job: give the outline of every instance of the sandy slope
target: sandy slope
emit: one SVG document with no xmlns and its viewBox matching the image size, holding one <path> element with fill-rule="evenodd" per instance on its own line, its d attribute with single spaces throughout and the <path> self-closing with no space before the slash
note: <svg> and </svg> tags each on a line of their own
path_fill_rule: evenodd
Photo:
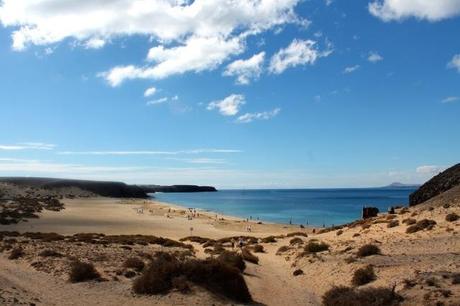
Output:
<svg viewBox="0 0 460 306">
<path fill-rule="evenodd" d="M 260 260 L 259 265 L 249 264 L 244 275 L 255 301 L 268 305 L 320 305 L 322 294 L 335 285 L 350 285 L 350 281 L 355 270 L 368 264 L 373 264 L 378 280 L 364 286 L 396 286 L 396 290 L 406 298 L 404 305 L 435 305 L 438 301 L 448 305 L 459 305 L 454 302 L 460 300 L 460 285 L 452 285 L 451 280 L 453 273 L 460 273 L 460 221 L 450 222 L 445 221 L 445 214 L 455 212 L 460 215 L 460 204 L 456 193 L 449 196 L 450 207 L 435 204 L 432 210 L 419 206 L 395 217 L 401 223 L 395 227 L 387 229 L 386 215 L 373 220 L 369 228 L 355 227 L 342 229 L 343 233 L 337 236 L 337 231 L 314 235 L 309 229 L 309 238 L 301 237 L 304 243 L 280 255 L 275 255 L 278 248 L 289 244 L 292 237 L 279 239 L 274 243 L 263 243 L 266 253 L 256 253 Z M 56 232 L 64 234 L 72 234 L 80 232 L 92 232 L 110 234 L 144 234 L 169 237 L 175 239 L 190 235 L 190 227 L 194 228 L 193 235 L 215 238 L 249 234 L 245 231 L 246 223 L 236 218 L 218 216 L 218 221 L 213 213 L 201 213 L 199 218 L 189 221 L 185 216 L 182 208 L 141 200 L 120 200 L 98 198 L 65 200 L 66 209 L 60 212 L 44 212 L 39 219 L 16 225 L 3 226 L 1 230 Z M 99 283 L 69 284 L 64 275 L 52 276 L 29 266 L 34 259 L 23 259 L 13 262 L 6 260 L 5 254 L 0 256 L 0 293 L 6 304 L 14 304 L 13 296 L 19 301 L 48 305 L 120 305 L 124 304 L 137 305 L 147 304 L 206 305 L 231 303 L 198 289 L 189 295 L 173 293 L 166 296 L 144 297 L 133 297 L 130 288 L 131 280 L 111 281 Z M 253 224 L 251 236 L 263 237 L 297 231 L 299 228 L 273 224 Z M 404 233 L 407 227 L 401 221 L 409 217 L 419 220 L 424 218 L 433 219 L 438 223 L 433 230 L 409 234 Z M 331 250 L 317 254 L 298 257 L 304 246 L 311 238 L 327 242 Z M 381 248 L 383 254 L 362 258 L 356 258 L 357 248 L 367 243 L 373 243 Z M 201 245 L 193 243 L 199 257 L 206 257 Z M 436 286 L 427 286 L 426 280 L 434 277 L 437 282 Z M 293 276 L 292 271 L 301 268 L 305 275 Z M 411 289 L 405 286 L 405 279 L 416 283 Z M 97 262 L 96 267 L 102 270 L 108 269 Z M 445 198 L 438 198 L 436 203 L 445 203 Z M 138 213 L 138 208 L 144 208 L 143 214 Z M 346 263 L 351 256 L 354 260 Z"/>
</svg>

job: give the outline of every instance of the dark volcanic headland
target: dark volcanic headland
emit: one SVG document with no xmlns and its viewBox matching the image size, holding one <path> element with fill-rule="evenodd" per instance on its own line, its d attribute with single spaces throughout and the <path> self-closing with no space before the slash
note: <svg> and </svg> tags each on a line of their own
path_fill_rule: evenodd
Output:
<svg viewBox="0 0 460 306">
<path fill-rule="evenodd" d="M 161 192 L 168 193 L 173 193 L 196 192 L 215 192 L 218 190 L 214 187 L 210 186 L 184 185 L 173 185 L 169 186 L 153 185 L 139 185 L 140 189 L 141 188 L 147 193 Z"/>
<path fill-rule="evenodd" d="M 146 198 L 147 196 L 143 189 L 135 185 L 128 185 L 121 182 L 99 181 L 80 180 L 68 179 L 46 178 L 16 177 L 4 177 L 0 179 L 0 183 L 4 183 L 13 184 L 22 187 L 38 188 L 48 190 L 52 190 L 68 188 L 76 188 L 93 193 L 100 196 L 118 198 Z"/>
</svg>

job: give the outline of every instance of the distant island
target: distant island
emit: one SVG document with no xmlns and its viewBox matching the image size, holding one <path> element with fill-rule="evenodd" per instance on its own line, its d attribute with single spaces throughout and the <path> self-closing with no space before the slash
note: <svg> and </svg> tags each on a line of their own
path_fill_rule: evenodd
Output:
<svg viewBox="0 0 460 306">
<path fill-rule="evenodd" d="M 215 192 L 218 190 L 214 187 L 210 186 L 184 185 L 173 185 L 169 186 L 155 185 L 138 185 L 144 192 L 149 193 L 161 192 L 168 193 L 174 193 L 197 192 Z"/>
<path fill-rule="evenodd" d="M 390 188 L 397 189 L 395 188 L 406 189 L 415 189 L 420 187 L 420 185 L 418 184 L 406 184 L 399 182 L 394 182 L 386 186 L 382 187 L 383 188 Z"/>
</svg>

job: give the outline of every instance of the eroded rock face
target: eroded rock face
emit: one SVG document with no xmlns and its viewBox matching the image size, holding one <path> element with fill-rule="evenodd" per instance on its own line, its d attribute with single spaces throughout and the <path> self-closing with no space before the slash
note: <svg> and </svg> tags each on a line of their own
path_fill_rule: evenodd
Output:
<svg viewBox="0 0 460 306">
<path fill-rule="evenodd" d="M 424 202 L 454 187 L 460 185 L 460 163 L 435 176 L 427 182 L 421 186 L 418 190 L 411 194 L 409 198 L 409 205 L 414 206 Z"/>
</svg>

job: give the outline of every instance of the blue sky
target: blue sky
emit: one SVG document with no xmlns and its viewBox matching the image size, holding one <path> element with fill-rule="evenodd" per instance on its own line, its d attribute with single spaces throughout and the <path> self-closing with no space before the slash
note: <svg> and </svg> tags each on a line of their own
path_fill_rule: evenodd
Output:
<svg viewBox="0 0 460 306">
<path fill-rule="evenodd" d="M 391 0 L 330 1 L 266 0 L 258 1 L 114 0 L 108 1 L 2 0 L 0 7 L 0 175 L 67 177 L 125 181 L 130 183 L 187 184 L 209 184 L 224 188 L 273 188 L 381 186 L 392 182 L 421 183 L 444 168 L 459 162 L 460 100 L 460 0 Z"/>
</svg>

